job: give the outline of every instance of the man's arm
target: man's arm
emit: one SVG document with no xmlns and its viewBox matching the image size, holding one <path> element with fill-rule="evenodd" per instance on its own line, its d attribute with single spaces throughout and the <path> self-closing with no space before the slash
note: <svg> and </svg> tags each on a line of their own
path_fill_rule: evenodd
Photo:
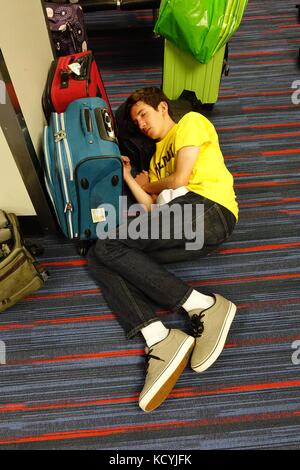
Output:
<svg viewBox="0 0 300 470">
<path fill-rule="evenodd" d="M 124 179 L 136 200 L 140 204 L 144 205 L 147 211 L 151 211 L 152 207 L 152 204 L 154 204 L 154 200 L 135 180 L 131 174 L 131 167 L 129 158 L 125 156 L 122 157 L 123 165 L 123 171 Z"/>
<path fill-rule="evenodd" d="M 144 205 L 147 211 L 151 211 L 152 208 L 151 205 L 154 204 L 154 198 L 149 194 L 140 186 L 139 185 L 132 176 L 129 176 L 126 180 L 126 182 L 133 195 L 139 204 L 140 204 Z"/>
<path fill-rule="evenodd" d="M 189 181 L 192 170 L 194 166 L 199 153 L 200 147 L 194 146 L 188 146 L 180 149 L 178 152 L 175 171 L 169 176 L 159 181 L 157 181 L 152 183 L 148 182 L 141 187 L 148 193 L 155 194 L 159 194 L 162 190 L 167 189 L 176 189 L 182 186 L 187 186 Z"/>
</svg>

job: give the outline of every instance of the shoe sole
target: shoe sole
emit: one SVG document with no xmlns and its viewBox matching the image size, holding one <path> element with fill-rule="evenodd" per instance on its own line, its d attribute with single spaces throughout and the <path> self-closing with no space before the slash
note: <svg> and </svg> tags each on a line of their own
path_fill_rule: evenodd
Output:
<svg viewBox="0 0 300 470">
<path fill-rule="evenodd" d="M 225 321 L 223 325 L 223 330 L 222 330 L 218 341 L 215 347 L 211 353 L 203 362 L 196 366 L 193 366 L 192 369 L 197 372 L 203 372 L 209 368 L 217 359 L 221 353 L 224 347 L 225 343 L 230 327 L 235 315 L 237 308 L 235 304 L 231 303 L 229 307 Z"/>
<path fill-rule="evenodd" d="M 195 341 L 193 337 L 188 337 L 182 344 L 174 356 L 168 367 L 163 372 L 153 385 L 139 401 L 139 406 L 146 412 L 154 411 L 168 396 L 187 364 L 194 346 Z"/>
</svg>

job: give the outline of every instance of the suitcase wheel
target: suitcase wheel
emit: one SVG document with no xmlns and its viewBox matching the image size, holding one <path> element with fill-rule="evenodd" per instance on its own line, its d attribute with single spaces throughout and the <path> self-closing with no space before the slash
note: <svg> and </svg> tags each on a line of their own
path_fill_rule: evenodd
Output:
<svg viewBox="0 0 300 470">
<path fill-rule="evenodd" d="M 79 241 L 77 247 L 77 251 L 80 256 L 86 256 L 89 249 L 92 243 L 91 241 Z"/>
<path fill-rule="evenodd" d="M 87 255 L 87 251 L 88 251 L 86 247 L 80 246 L 82 247 L 78 247 L 78 252 L 80 256 L 85 256 Z"/>
</svg>

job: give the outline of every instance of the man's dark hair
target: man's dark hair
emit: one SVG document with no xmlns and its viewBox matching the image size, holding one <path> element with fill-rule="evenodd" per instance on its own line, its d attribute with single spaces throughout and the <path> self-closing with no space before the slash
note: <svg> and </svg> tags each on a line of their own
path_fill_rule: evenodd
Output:
<svg viewBox="0 0 300 470">
<path fill-rule="evenodd" d="M 133 106 L 135 104 L 139 101 L 141 101 L 151 106 L 157 111 L 159 104 L 163 101 L 168 104 L 168 111 L 170 116 L 172 117 L 172 111 L 170 107 L 170 103 L 168 99 L 160 88 L 154 87 L 148 87 L 137 90 L 128 97 L 125 104 L 125 114 L 126 118 L 131 120 L 131 116 L 130 113 Z"/>
</svg>

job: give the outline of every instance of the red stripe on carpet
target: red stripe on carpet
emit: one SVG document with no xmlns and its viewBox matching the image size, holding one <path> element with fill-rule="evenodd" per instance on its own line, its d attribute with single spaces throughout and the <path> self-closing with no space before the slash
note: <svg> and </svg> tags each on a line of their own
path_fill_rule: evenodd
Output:
<svg viewBox="0 0 300 470">
<path fill-rule="evenodd" d="M 207 390 L 191 388 L 176 388 L 170 393 L 169 398 L 178 398 L 194 396 L 203 396 L 256 391 L 262 391 L 272 389 L 292 388 L 300 386 L 300 380 L 290 380 L 290 381 L 247 384 L 236 386 L 231 386 L 218 389 L 213 389 Z M 116 403 L 126 403 L 133 402 L 138 400 L 139 395 L 137 392 L 136 394 L 129 396 L 111 398 L 95 400 L 90 400 L 74 402 L 58 402 L 38 404 L 30 403 L 13 403 L 0 406 L 0 412 L 34 411 L 55 409 L 72 408 L 109 405 Z"/>
<path fill-rule="evenodd" d="M 94 429 L 83 429 L 70 431 L 49 433 L 32 436 L 27 436 L 4 439 L 0 441 L 0 445 L 34 442 L 40 442 L 58 440 L 75 439 L 96 437 L 135 432 L 143 432 L 159 430 L 165 428 L 173 429 L 183 427 L 196 427 L 219 426 L 249 422 L 280 420 L 292 418 L 300 414 L 300 410 L 294 410 L 290 411 L 283 411 L 260 413 L 239 415 L 189 420 L 183 421 L 182 420 L 156 423 L 144 423 L 137 425 L 120 426 Z"/>
</svg>

